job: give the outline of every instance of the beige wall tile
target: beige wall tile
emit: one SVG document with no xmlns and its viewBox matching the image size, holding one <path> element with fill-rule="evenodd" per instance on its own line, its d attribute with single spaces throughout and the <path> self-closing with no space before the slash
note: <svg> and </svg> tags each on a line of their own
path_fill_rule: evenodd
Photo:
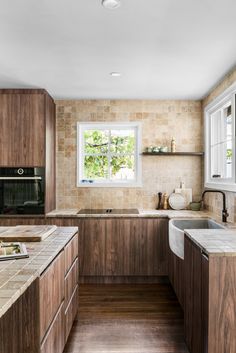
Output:
<svg viewBox="0 0 236 353">
<path fill-rule="evenodd" d="M 57 208 L 105 208 L 109 207 L 128 208 L 132 207 L 147 208 L 155 208 L 157 204 L 157 191 L 165 192 L 169 194 L 179 185 L 180 181 L 184 181 L 186 186 L 193 188 L 194 199 L 199 199 L 202 186 L 202 168 L 201 157 L 142 157 L 143 186 L 139 188 L 76 188 L 76 126 L 78 121 L 142 121 L 142 149 L 150 145 L 167 144 L 170 148 L 170 142 L 173 135 L 176 139 L 177 151 L 201 151 L 203 147 L 202 134 L 202 110 L 200 101 L 192 101 L 132 100 L 56 100 L 57 122 Z"/>
</svg>

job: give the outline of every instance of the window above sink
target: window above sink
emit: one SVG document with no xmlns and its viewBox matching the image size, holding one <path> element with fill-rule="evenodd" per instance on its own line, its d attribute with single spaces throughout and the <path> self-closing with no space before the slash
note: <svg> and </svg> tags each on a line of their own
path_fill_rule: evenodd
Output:
<svg viewBox="0 0 236 353">
<path fill-rule="evenodd" d="M 80 122 L 77 126 L 77 187 L 134 187 L 141 186 L 141 161 L 140 156 L 141 134 L 141 124 L 138 122 L 102 123 L 104 122 L 86 123 Z"/>
<path fill-rule="evenodd" d="M 236 191 L 236 166 L 235 161 L 236 157 L 235 150 L 235 114 L 236 92 L 236 83 L 230 87 L 205 108 L 205 183 L 205 187 L 223 190 Z"/>
</svg>

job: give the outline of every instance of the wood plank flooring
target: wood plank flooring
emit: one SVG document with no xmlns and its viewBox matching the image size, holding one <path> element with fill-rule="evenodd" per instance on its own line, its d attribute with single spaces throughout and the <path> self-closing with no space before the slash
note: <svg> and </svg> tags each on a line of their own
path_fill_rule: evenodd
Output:
<svg viewBox="0 0 236 353">
<path fill-rule="evenodd" d="M 183 331 L 183 313 L 172 289 L 169 284 L 156 284 L 152 285 L 80 285 L 80 298 L 78 318 L 75 322 L 67 344 L 63 353 L 188 353 L 184 340 Z"/>
</svg>

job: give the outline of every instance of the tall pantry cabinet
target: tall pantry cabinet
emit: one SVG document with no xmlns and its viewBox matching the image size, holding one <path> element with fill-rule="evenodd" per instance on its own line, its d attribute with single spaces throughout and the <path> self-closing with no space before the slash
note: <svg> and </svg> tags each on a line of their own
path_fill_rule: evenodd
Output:
<svg viewBox="0 0 236 353">
<path fill-rule="evenodd" d="M 45 167 L 45 179 L 46 183 L 45 198 L 45 214 L 55 208 L 55 103 L 49 94 L 43 89 L 0 89 L 0 167 Z"/>
</svg>

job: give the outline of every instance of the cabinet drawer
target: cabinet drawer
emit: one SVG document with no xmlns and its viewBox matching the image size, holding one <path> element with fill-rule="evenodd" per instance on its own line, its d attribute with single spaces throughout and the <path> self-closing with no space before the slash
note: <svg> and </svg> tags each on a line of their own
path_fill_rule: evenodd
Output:
<svg viewBox="0 0 236 353">
<path fill-rule="evenodd" d="M 69 270 L 76 257 L 78 256 L 78 234 L 76 234 L 66 246 L 65 249 L 65 272 L 66 274 Z"/>
<path fill-rule="evenodd" d="M 49 329 L 49 330 L 42 343 L 40 353 L 62 353 L 64 348 L 65 341 L 64 340 L 64 316 L 63 303 L 60 307 Z"/>
<path fill-rule="evenodd" d="M 69 302 L 76 286 L 78 283 L 78 258 L 76 258 L 65 279 L 65 308 L 67 308 Z"/>
<path fill-rule="evenodd" d="M 44 336 L 55 316 L 63 300 L 64 296 L 64 252 L 63 250 L 49 266 L 46 271 L 42 274 L 39 281 L 40 311 L 40 342 Z"/>
<path fill-rule="evenodd" d="M 75 289 L 71 299 L 65 312 L 65 341 L 67 340 L 75 318 L 78 310 L 78 293 L 79 295 L 78 288 L 78 284 Z"/>
</svg>

